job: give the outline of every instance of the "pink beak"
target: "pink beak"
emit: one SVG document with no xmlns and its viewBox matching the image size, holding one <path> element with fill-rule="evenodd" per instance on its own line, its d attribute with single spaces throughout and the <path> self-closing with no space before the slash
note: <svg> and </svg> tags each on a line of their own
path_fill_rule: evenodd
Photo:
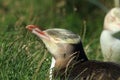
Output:
<svg viewBox="0 0 120 80">
<path fill-rule="evenodd" d="M 26 26 L 27 29 L 31 31 L 36 28 L 39 28 L 37 26 L 33 25 L 30 25 Z"/>
<path fill-rule="evenodd" d="M 41 31 L 37 26 L 33 25 L 29 25 L 25 27 L 32 32 L 33 32 L 33 31 L 37 33 L 36 35 L 38 35 L 40 37 L 47 38 L 48 39 L 49 38 L 44 31 Z"/>
</svg>

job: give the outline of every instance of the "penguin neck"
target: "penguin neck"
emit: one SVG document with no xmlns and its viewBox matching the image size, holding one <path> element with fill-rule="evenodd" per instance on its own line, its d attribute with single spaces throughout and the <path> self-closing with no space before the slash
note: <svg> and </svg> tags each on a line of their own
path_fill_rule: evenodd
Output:
<svg viewBox="0 0 120 80">
<path fill-rule="evenodd" d="M 76 53 L 76 59 L 75 57 L 76 61 L 84 62 L 89 60 L 88 59 L 85 52 L 81 41 L 77 44 L 73 44 L 73 45 L 75 49 L 74 50 L 74 54 L 76 51 L 77 55 Z"/>
<path fill-rule="evenodd" d="M 82 43 L 82 42 L 77 43 L 79 44 L 72 44 L 70 45 L 74 46 L 74 50 L 72 54 L 65 58 L 58 58 L 60 59 L 56 58 L 55 57 L 56 62 L 55 60 L 55 68 L 59 70 L 60 69 L 65 68 L 70 65 L 74 65 L 73 64 L 78 62 L 82 63 L 83 62 L 88 61 L 88 59 L 83 48 Z"/>
</svg>

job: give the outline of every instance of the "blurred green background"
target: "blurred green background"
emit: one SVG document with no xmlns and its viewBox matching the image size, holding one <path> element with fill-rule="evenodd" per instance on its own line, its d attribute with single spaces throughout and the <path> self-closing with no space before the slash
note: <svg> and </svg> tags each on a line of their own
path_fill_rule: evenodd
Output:
<svg viewBox="0 0 120 80">
<path fill-rule="evenodd" d="M 84 47 L 84 48 L 89 59 L 96 60 L 102 60 L 103 59 L 101 53 L 100 44 L 99 42 L 100 34 L 103 28 L 103 25 L 104 17 L 107 11 L 113 7 L 114 7 L 114 1 L 112 0 L 0 0 L 0 80 L 48 80 L 49 70 L 51 58 L 51 56 L 40 39 L 28 31 L 25 27 L 27 25 L 32 24 L 40 26 L 40 28 L 44 29 L 53 28 L 63 28 L 68 29 L 72 31 L 81 36 Z"/>
</svg>

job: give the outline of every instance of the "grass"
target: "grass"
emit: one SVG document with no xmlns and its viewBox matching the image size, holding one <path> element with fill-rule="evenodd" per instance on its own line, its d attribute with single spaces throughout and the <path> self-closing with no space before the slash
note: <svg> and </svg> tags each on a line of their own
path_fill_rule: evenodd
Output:
<svg viewBox="0 0 120 80">
<path fill-rule="evenodd" d="M 102 60 L 102 57 L 100 49 L 99 41 L 99 37 L 102 29 L 102 25 L 104 16 L 105 12 L 104 14 L 101 9 L 100 11 L 95 9 L 93 13 L 89 14 L 88 12 L 85 19 L 80 15 L 73 13 L 65 14 L 63 10 L 63 12 L 56 11 L 60 8 L 56 8 L 55 5 L 56 3 L 52 0 L 41 0 L 0 0 L 0 80 L 48 80 L 49 69 L 51 57 L 48 53 L 44 45 L 40 39 L 26 30 L 25 26 L 29 24 L 34 24 L 46 29 L 48 28 L 52 28 L 56 27 L 61 28 L 65 28 L 71 30 L 76 33 L 81 35 L 81 37 L 83 40 L 83 44 L 86 51 L 87 55 L 90 59 Z"/>
</svg>

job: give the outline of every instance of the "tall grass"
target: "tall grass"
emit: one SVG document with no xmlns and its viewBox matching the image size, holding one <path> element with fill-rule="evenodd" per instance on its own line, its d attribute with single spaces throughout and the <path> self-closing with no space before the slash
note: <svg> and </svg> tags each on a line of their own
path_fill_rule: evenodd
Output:
<svg viewBox="0 0 120 80">
<path fill-rule="evenodd" d="M 89 58 L 90 59 L 102 60 L 102 58 L 99 43 L 99 38 L 102 27 L 103 18 L 104 13 L 98 10 L 94 10 L 91 14 L 87 13 L 85 20 L 82 16 L 84 15 L 74 13 L 66 14 L 63 10 L 62 14 L 58 11 L 63 8 L 65 7 L 60 8 L 56 8 L 56 4 L 54 0 L 4 0 L 0 0 L 0 80 L 48 80 L 49 69 L 51 57 L 49 53 L 40 39 L 26 30 L 25 26 L 29 24 L 34 24 L 46 29 L 56 27 L 61 28 L 65 28 L 71 30 L 76 33 L 82 35 L 80 36 L 84 38 L 83 44 Z"/>
</svg>

